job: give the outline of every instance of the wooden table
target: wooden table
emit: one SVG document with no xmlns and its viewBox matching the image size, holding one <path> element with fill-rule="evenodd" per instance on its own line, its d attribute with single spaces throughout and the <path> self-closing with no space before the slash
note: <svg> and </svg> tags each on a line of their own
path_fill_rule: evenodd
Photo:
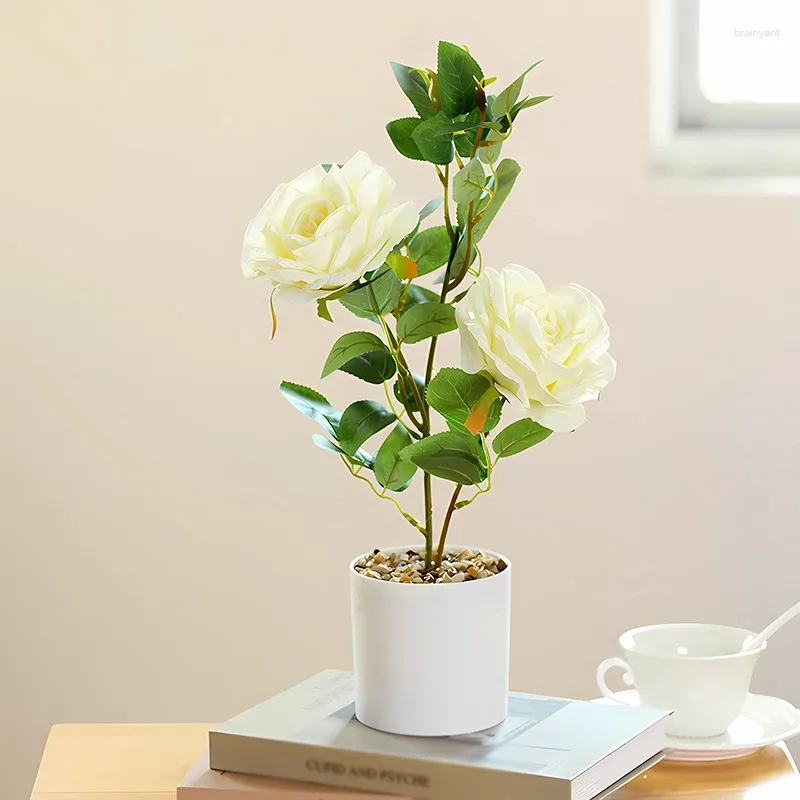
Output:
<svg viewBox="0 0 800 800">
<path fill-rule="evenodd" d="M 31 800 L 174 800 L 175 788 L 193 763 L 206 749 L 208 724 L 86 724 L 80 725 L 57 725 L 51 730 L 44 752 Z M 676 762 L 663 762 L 616 793 L 613 800 L 656 800 L 679 798 L 702 800 L 796 800 L 800 797 L 800 776 L 785 746 L 772 746 L 743 759 L 707 764 L 683 764 Z"/>
</svg>

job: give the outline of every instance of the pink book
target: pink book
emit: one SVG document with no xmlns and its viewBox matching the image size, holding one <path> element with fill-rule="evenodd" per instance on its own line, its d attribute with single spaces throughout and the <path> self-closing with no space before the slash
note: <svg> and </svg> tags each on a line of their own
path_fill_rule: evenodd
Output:
<svg viewBox="0 0 800 800">
<path fill-rule="evenodd" d="M 209 767 L 209 757 L 207 751 L 191 768 L 177 789 L 177 800 L 387 800 L 386 794 L 367 793 L 348 789 L 327 787 L 308 783 L 288 781 L 228 772 L 213 771 Z"/>
</svg>

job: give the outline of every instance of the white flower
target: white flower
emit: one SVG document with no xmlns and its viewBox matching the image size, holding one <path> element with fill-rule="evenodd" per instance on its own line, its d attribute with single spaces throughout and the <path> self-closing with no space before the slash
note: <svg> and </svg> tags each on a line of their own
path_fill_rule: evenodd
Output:
<svg viewBox="0 0 800 800">
<path fill-rule="evenodd" d="M 308 299 L 321 296 L 355 282 L 368 271 L 381 266 L 390 250 L 417 225 L 418 217 L 411 202 L 398 205 L 393 204 L 394 182 L 384 168 L 373 164 L 367 154 L 359 152 L 341 167 L 334 165 L 327 171 L 322 165 L 318 165 L 287 184 L 280 185 L 248 227 L 244 239 L 242 270 L 247 277 L 266 276 L 282 293 L 289 292 Z"/>
<path fill-rule="evenodd" d="M 487 268 L 455 308 L 460 335 L 462 367 L 471 372 L 486 370 L 492 375 L 501 394 L 520 403 L 531 418 L 556 432 L 571 432 L 585 421 L 584 402 L 598 398 L 600 391 L 615 377 L 616 365 L 609 353 L 609 329 L 603 317 L 604 307 L 597 297 L 581 286 L 572 283 L 548 292 L 535 273 L 517 265 L 509 265 L 502 273 Z"/>
</svg>

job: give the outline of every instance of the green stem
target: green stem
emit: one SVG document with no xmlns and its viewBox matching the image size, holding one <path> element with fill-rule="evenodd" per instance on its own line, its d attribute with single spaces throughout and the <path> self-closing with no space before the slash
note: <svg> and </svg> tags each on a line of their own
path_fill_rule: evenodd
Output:
<svg viewBox="0 0 800 800">
<path fill-rule="evenodd" d="M 430 434 L 430 415 L 428 406 L 419 390 L 414 380 L 413 375 L 398 344 L 397 352 L 397 356 L 404 371 L 406 379 L 410 385 L 412 393 L 422 416 L 422 427 L 421 431 L 425 437 Z"/>
<path fill-rule="evenodd" d="M 457 237 L 451 221 L 449 202 L 449 175 L 450 165 L 447 164 L 443 173 L 437 168 L 437 173 L 443 186 L 443 204 L 445 225 L 452 244 L 456 241 Z"/>
<path fill-rule="evenodd" d="M 431 567 L 433 560 L 433 518 L 432 495 L 432 485 L 430 473 L 424 472 L 424 479 L 425 522 L 424 532 L 426 541 L 425 563 L 427 568 Z"/>
<path fill-rule="evenodd" d="M 404 510 L 395 498 L 386 495 L 379 491 L 368 478 L 358 473 L 344 456 L 339 456 L 352 476 L 366 483 L 377 497 L 389 501 L 394 505 L 405 520 L 424 535 L 426 535 L 426 529 L 422 527 L 418 521 Z"/>
<path fill-rule="evenodd" d="M 476 500 L 481 495 L 490 491 L 492 487 L 492 469 L 490 469 L 487 478 L 487 482 L 485 487 L 478 487 L 478 488 L 474 495 L 467 500 L 458 502 L 456 511 L 466 507 Z"/>
<path fill-rule="evenodd" d="M 484 130 L 484 126 L 481 126 L 477 129 L 470 157 L 470 159 L 474 158 L 477 152 L 480 141 Z M 486 121 L 486 109 L 485 105 L 480 110 L 480 122 L 482 123 Z"/>
<path fill-rule="evenodd" d="M 443 174 L 436 169 L 443 183 L 444 195 L 444 215 L 446 227 L 451 239 L 451 250 L 445 270 L 444 279 L 440 296 L 440 302 L 445 304 L 448 291 L 448 281 L 450 270 L 458 247 L 458 239 L 452 226 L 449 208 L 449 164 Z M 430 568 L 433 563 L 433 512 L 431 475 L 424 473 L 424 492 L 426 541 L 426 567 Z M 425 383 L 426 389 L 432 379 L 438 336 L 431 337 L 425 371 Z M 424 408 L 423 417 L 424 430 L 423 437 L 431 435 L 430 412 L 427 403 L 423 401 Z"/>
<path fill-rule="evenodd" d="M 447 509 L 443 522 L 436 555 L 435 566 L 440 568 L 442 561 L 448 532 L 452 516 L 455 510 L 458 498 L 463 488 L 463 484 L 456 484 Z"/>
<path fill-rule="evenodd" d="M 451 240 L 451 252 L 445 269 L 444 278 L 440 295 L 440 302 L 445 304 L 448 292 L 458 286 L 469 271 L 471 252 L 473 246 L 474 202 L 469 204 L 466 237 L 465 267 L 454 281 L 450 283 L 450 272 L 458 247 L 458 237 L 451 221 L 449 203 L 449 163 L 443 172 L 437 168 L 437 173 L 443 186 L 445 227 Z M 426 542 L 426 567 L 431 568 L 433 559 L 433 515 L 431 475 L 424 473 L 425 530 Z M 463 487 L 459 484 L 455 488 L 443 521 L 435 564 L 440 565 L 452 516 L 456 509 L 458 497 Z M 425 370 L 425 388 L 432 380 L 438 337 L 434 336 L 431 340 Z M 423 438 L 430 435 L 430 410 L 424 399 L 417 399 L 423 419 Z M 488 470 L 486 489 L 480 489 L 466 504 L 472 502 L 478 494 L 488 491 L 491 487 L 491 460 L 486 449 L 486 439 L 482 437 L 484 450 L 487 454 Z M 475 157 L 484 128 L 478 127 L 471 155 L 471 159 Z M 481 110 L 481 123 L 486 119 L 485 105 Z M 412 376 L 411 381 L 412 387 L 416 388 Z"/>
<path fill-rule="evenodd" d="M 469 269 L 470 263 L 471 251 L 473 247 L 473 238 L 474 220 L 473 215 L 474 205 L 474 201 L 469 203 L 468 214 L 464 267 L 458 276 L 456 276 L 452 282 L 448 282 L 449 266 L 447 271 L 443 289 L 443 294 L 445 294 L 444 286 L 447 292 L 455 289 L 463 280 Z"/>
<path fill-rule="evenodd" d="M 402 409 L 399 413 L 395 406 L 389 390 L 389 383 L 384 380 L 383 385 L 388 406 L 396 418 L 398 423 L 401 424 L 411 437 L 417 440 L 421 438 L 420 433 L 408 426 L 403 419 L 404 414 L 408 414 L 412 422 L 419 428 L 420 424 L 415 420 L 404 402 L 402 405 Z"/>
<path fill-rule="evenodd" d="M 402 352 L 398 341 L 387 324 L 384 318 L 380 315 L 379 320 L 381 325 L 392 355 L 399 372 L 404 375 L 410 386 L 415 399 L 423 417 L 422 423 L 418 421 L 408 406 L 405 402 L 403 404 L 407 411 L 412 422 L 423 435 L 425 435 L 425 425 L 426 409 L 422 409 L 422 399 L 420 394 L 404 356 Z"/>
<path fill-rule="evenodd" d="M 383 384 L 385 395 L 387 402 L 388 406 L 399 422 L 402 422 L 402 416 L 406 413 L 407 409 L 404 406 L 402 411 L 398 414 L 397 409 L 396 409 L 389 390 L 387 381 L 384 381 Z"/>
</svg>

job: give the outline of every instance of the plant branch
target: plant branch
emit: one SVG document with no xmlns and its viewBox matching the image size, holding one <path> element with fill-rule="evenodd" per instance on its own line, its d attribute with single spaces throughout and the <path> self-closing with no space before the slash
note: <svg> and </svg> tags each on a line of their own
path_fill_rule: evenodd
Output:
<svg viewBox="0 0 800 800">
<path fill-rule="evenodd" d="M 442 184 L 443 188 L 443 205 L 445 225 L 452 244 L 456 241 L 457 237 L 451 221 L 449 202 L 449 176 L 450 166 L 448 163 L 443 172 L 437 168 L 437 173 Z"/>
<path fill-rule="evenodd" d="M 477 129 L 470 158 L 471 159 L 475 157 L 480 143 L 482 134 L 485 128 L 481 125 Z M 480 109 L 480 122 L 482 123 L 486 121 L 486 108 L 484 104 Z"/>
<path fill-rule="evenodd" d="M 452 516 L 456 509 L 456 505 L 459 495 L 463 488 L 463 484 L 456 484 L 447 509 L 443 522 L 441 531 L 436 555 L 435 566 L 440 568 L 442 561 L 448 532 Z"/>
<path fill-rule="evenodd" d="M 492 487 L 492 476 L 494 465 L 496 464 L 496 460 L 493 465 L 491 464 L 488 471 L 486 486 L 484 487 L 479 487 L 473 496 L 466 500 L 458 502 L 456 506 L 456 510 L 459 510 L 469 505 L 477 499 L 481 495 L 489 492 Z"/>
<path fill-rule="evenodd" d="M 433 516 L 431 475 L 425 471 L 424 476 L 424 483 L 425 523 L 424 533 L 426 540 L 426 550 L 425 559 L 426 567 L 431 566 L 433 559 Z"/>
<path fill-rule="evenodd" d="M 452 282 L 449 282 L 449 267 L 446 274 L 446 278 L 443 289 L 443 296 L 445 293 L 444 286 L 447 292 L 455 289 L 462 282 L 470 267 L 471 252 L 473 248 L 473 232 L 475 220 L 473 216 L 474 206 L 474 201 L 469 203 L 466 236 L 466 243 L 464 259 L 464 266 L 459 275 L 456 276 Z"/>
<path fill-rule="evenodd" d="M 405 376 L 410 386 L 413 395 L 422 416 L 422 432 L 425 437 L 430 434 L 430 415 L 428 406 L 419 390 L 412 373 L 398 344 L 397 351 L 397 356 L 402 367 L 405 372 Z"/>
<path fill-rule="evenodd" d="M 451 249 L 445 271 L 440 298 L 440 303 L 445 303 L 448 290 L 448 282 L 449 274 L 458 246 L 458 238 L 452 225 L 449 208 L 449 164 L 443 174 L 437 167 L 437 172 L 443 185 L 444 195 L 444 212 L 445 224 L 451 240 Z M 423 486 L 424 494 L 426 541 L 426 566 L 430 567 L 433 562 L 433 509 L 431 476 L 425 472 Z M 431 340 L 425 370 L 425 384 L 426 390 L 432 378 L 438 337 L 434 336 Z M 423 437 L 429 436 L 431 432 L 430 421 L 430 413 L 427 402 L 423 401 L 423 422 L 424 426 Z"/>
<path fill-rule="evenodd" d="M 397 418 L 398 422 L 402 422 L 402 417 L 407 411 L 404 404 L 402 412 L 398 414 L 397 409 L 396 409 L 389 390 L 387 381 L 384 381 L 382 385 L 383 385 L 384 391 L 388 406 L 391 411 L 395 416 Z"/>
<path fill-rule="evenodd" d="M 423 408 L 422 401 L 420 394 L 404 356 L 398 341 L 382 316 L 379 316 L 379 320 L 388 343 L 399 372 L 403 373 L 410 386 L 420 412 L 423 416 L 422 422 L 418 421 L 409 407 L 404 401 L 403 404 L 412 422 L 421 433 L 425 435 L 426 422 L 425 424 L 427 408 Z M 401 385 L 401 394 L 403 394 Z"/>
<path fill-rule="evenodd" d="M 398 385 L 401 397 L 401 401 L 410 419 L 421 435 L 424 434 L 424 426 L 423 422 L 418 420 L 409 406 L 410 398 L 407 397 L 402 381 Z"/>
<path fill-rule="evenodd" d="M 424 535 L 426 535 L 426 529 L 422 527 L 418 521 L 404 510 L 395 498 L 386 495 L 379 491 L 368 478 L 360 474 L 352 465 L 346 457 L 340 456 L 341 460 L 345 465 L 352 476 L 366 483 L 377 497 L 391 502 L 397 509 L 404 519 Z"/>
<path fill-rule="evenodd" d="M 407 408 L 405 403 L 402 403 L 402 411 L 398 413 L 391 396 L 389 389 L 388 382 L 384 380 L 383 385 L 388 406 L 396 418 L 398 423 L 401 424 L 411 437 L 418 440 L 420 437 L 421 430 L 418 432 L 409 427 L 403 419 L 404 414 L 408 414 L 412 422 L 419 429 L 421 426 L 414 418 L 409 409 Z"/>
</svg>

